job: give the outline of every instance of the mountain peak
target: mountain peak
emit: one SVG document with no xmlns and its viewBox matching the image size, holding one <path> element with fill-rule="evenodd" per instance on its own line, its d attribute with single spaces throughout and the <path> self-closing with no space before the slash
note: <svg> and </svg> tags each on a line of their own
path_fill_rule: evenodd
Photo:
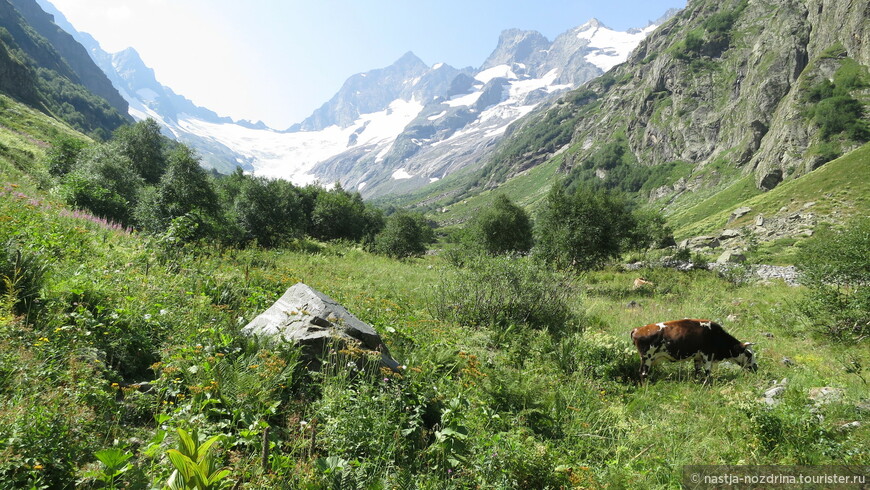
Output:
<svg viewBox="0 0 870 490">
<path fill-rule="evenodd" d="M 505 64 L 510 65 L 514 63 L 535 63 L 544 56 L 551 43 L 547 38 L 537 31 L 531 30 L 522 30 L 514 28 L 502 31 L 497 46 L 481 67 L 482 70 Z"/>
</svg>

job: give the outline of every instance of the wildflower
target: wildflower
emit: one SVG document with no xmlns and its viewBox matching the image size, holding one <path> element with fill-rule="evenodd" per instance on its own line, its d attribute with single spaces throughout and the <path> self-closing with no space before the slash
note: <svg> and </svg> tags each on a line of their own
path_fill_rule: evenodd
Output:
<svg viewBox="0 0 870 490">
<path fill-rule="evenodd" d="M 33 467 L 34 470 L 40 470 L 44 469 L 44 466 L 41 464 L 35 464 Z"/>
<path fill-rule="evenodd" d="M 259 365 L 257 364 L 252 364 L 254 365 L 249 365 L 248 368 L 251 369 L 255 369 L 259 367 Z"/>
<path fill-rule="evenodd" d="M 152 316 L 151 314 L 145 314 L 144 317 L 145 320 L 150 320 Z"/>
<path fill-rule="evenodd" d="M 160 315 L 165 315 L 169 312 L 165 309 L 161 309 L 159 312 Z"/>
<path fill-rule="evenodd" d="M 112 382 L 114 383 L 111 383 L 111 387 L 117 387 L 120 385 L 116 382 Z"/>
</svg>

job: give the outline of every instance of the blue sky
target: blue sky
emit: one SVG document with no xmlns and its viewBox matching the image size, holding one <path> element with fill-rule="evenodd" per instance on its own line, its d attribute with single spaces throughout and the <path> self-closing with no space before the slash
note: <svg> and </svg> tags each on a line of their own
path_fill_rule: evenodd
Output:
<svg viewBox="0 0 870 490">
<path fill-rule="evenodd" d="M 457 67 L 479 66 L 495 47 L 501 30 L 512 28 L 537 30 L 551 40 L 561 33 L 594 17 L 616 30 L 643 27 L 670 8 L 684 8 L 686 0 L 613 0 L 609 1 L 563 0 L 512 1 L 508 0 L 452 0 L 424 1 L 403 0 L 130 0 L 50 0 L 78 30 L 92 34 L 106 51 L 115 52 L 132 46 L 155 71 L 159 81 L 198 104 L 236 119 L 262 120 L 274 128 L 283 129 L 303 119 L 333 95 L 350 75 L 388 65 L 410 50 L 428 64 L 444 62 Z"/>
</svg>

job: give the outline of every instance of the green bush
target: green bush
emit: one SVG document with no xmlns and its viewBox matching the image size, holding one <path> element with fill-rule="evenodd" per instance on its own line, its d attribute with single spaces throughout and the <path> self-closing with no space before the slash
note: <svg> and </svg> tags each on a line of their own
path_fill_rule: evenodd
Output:
<svg viewBox="0 0 870 490">
<path fill-rule="evenodd" d="M 843 340 L 867 335 L 870 331 L 870 239 L 870 216 L 854 218 L 850 223 L 838 228 L 822 228 L 807 242 L 797 257 L 797 266 L 802 275 L 800 280 L 809 288 L 803 303 L 803 310 L 821 326 L 827 334 Z"/>
<path fill-rule="evenodd" d="M 46 157 L 48 170 L 51 175 L 61 177 L 67 174 L 72 170 L 79 155 L 86 147 L 87 145 L 83 140 L 64 135 L 62 135 L 52 142 L 51 147 L 47 153 Z"/>
<path fill-rule="evenodd" d="M 377 253 L 396 258 L 402 258 L 423 255 L 427 249 L 427 245 L 433 242 L 435 237 L 432 228 L 421 214 L 396 213 L 387 218 L 385 227 L 375 238 L 373 249 Z"/>
<path fill-rule="evenodd" d="M 0 306 L 9 307 L 14 313 L 22 314 L 30 310 L 35 300 L 39 298 L 47 265 L 39 255 L 22 249 L 12 242 L 0 247 Z"/>
<path fill-rule="evenodd" d="M 60 193 L 70 205 L 87 210 L 98 216 L 124 224 L 129 224 L 132 211 L 136 204 L 139 193 L 143 186 L 143 180 L 136 172 L 128 158 L 122 154 L 117 144 L 105 143 L 86 149 L 80 154 L 74 170 L 67 175 L 60 189 Z"/>
<path fill-rule="evenodd" d="M 559 184 L 555 184 L 548 195 L 536 224 L 537 238 L 537 255 L 546 261 L 562 268 L 570 267 L 582 270 L 587 270 L 602 266 L 609 260 L 618 256 L 624 249 L 628 238 L 633 237 L 636 231 L 636 222 L 627 202 L 621 197 L 604 190 L 587 187 L 582 187 L 570 194 Z"/>
<path fill-rule="evenodd" d="M 527 213 L 504 195 L 500 194 L 496 197 L 494 202 L 480 213 L 469 225 L 469 231 L 466 237 L 466 246 L 470 248 L 482 247 L 488 254 L 497 255 L 516 253 L 523 254 L 530 251 L 534 243 L 533 228 L 531 220 Z"/>
<path fill-rule="evenodd" d="M 318 239 L 324 240 L 347 239 L 357 241 L 373 236 L 382 229 L 384 225 L 382 216 L 378 211 L 365 205 L 359 194 L 346 191 L 337 184 L 332 190 L 318 192 L 311 216 L 311 221 L 308 234 Z"/>
<path fill-rule="evenodd" d="M 573 292 L 573 284 L 567 275 L 555 272 L 531 259 L 506 256 L 497 257 L 479 256 L 468 261 L 465 267 L 443 274 L 430 300 L 430 309 L 434 316 L 462 325 L 507 327 L 517 325 L 526 325 L 534 328 L 560 331 L 574 324 L 575 319 L 569 303 Z"/>
</svg>

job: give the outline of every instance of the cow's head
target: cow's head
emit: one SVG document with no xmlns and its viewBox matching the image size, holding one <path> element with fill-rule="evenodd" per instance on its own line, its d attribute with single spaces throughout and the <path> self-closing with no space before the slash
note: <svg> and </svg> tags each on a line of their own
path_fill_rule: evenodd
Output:
<svg viewBox="0 0 870 490">
<path fill-rule="evenodd" d="M 736 362 L 743 367 L 754 372 L 758 370 L 755 353 L 750 347 L 754 344 L 749 342 L 743 342 L 737 348 Z"/>
</svg>

